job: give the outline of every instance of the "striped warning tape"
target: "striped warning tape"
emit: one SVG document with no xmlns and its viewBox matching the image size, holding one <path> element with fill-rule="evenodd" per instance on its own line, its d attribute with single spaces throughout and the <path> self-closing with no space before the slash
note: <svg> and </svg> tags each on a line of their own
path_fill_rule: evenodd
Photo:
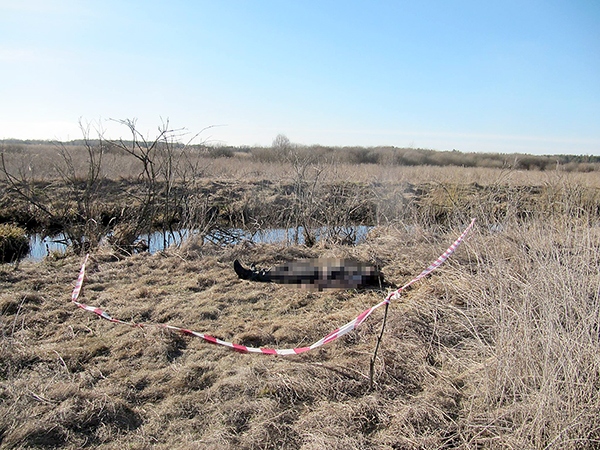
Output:
<svg viewBox="0 0 600 450">
<path fill-rule="evenodd" d="M 210 343 L 228 347 L 236 351 L 244 353 L 256 353 L 278 355 L 291 355 L 303 353 L 322 346 L 331 342 L 357 328 L 366 320 L 373 311 L 399 297 L 401 292 L 439 267 L 457 248 L 474 225 L 474 218 L 469 225 L 452 245 L 434 262 L 413 279 L 398 289 L 392 292 L 381 302 L 364 311 L 351 321 L 330 333 L 310 346 L 287 349 L 261 348 L 250 347 L 225 341 L 209 335 L 183 328 L 165 324 L 139 323 L 126 322 L 112 317 L 106 312 L 99 308 L 87 305 L 78 301 L 84 281 L 86 264 L 90 255 L 85 257 L 71 297 L 72 302 L 81 309 L 95 313 L 100 317 L 111 322 L 123 324 L 141 328 L 151 326 L 156 326 L 179 332 L 183 334 L 198 337 Z"/>
</svg>

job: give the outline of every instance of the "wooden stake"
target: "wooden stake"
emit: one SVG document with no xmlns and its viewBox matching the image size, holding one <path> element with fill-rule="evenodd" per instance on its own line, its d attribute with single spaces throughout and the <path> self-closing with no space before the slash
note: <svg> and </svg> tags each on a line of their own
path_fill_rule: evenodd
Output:
<svg viewBox="0 0 600 450">
<path fill-rule="evenodd" d="M 376 359 L 377 354 L 381 343 L 387 319 L 388 310 L 389 306 L 389 301 L 385 306 L 384 316 L 380 333 L 378 337 L 375 349 L 372 357 L 370 361 L 370 374 L 369 378 L 370 382 L 370 390 L 373 390 L 374 382 L 374 367 Z"/>
</svg>

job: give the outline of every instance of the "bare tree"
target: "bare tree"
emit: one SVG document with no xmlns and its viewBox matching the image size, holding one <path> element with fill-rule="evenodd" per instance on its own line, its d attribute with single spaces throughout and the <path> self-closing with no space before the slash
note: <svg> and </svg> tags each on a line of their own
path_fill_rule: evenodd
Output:
<svg viewBox="0 0 600 450">
<path fill-rule="evenodd" d="M 138 179 L 143 187 L 141 196 L 137 199 L 140 206 L 134 217 L 120 227 L 119 232 L 113 235 L 113 244 L 123 248 L 131 247 L 139 236 L 157 229 L 161 231 L 163 248 L 167 247 L 177 233 L 181 234 L 181 226 L 193 228 L 198 227 L 204 232 L 213 225 L 213 219 L 209 212 L 208 199 L 197 201 L 191 197 L 198 178 L 205 168 L 200 168 L 189 156 L 188 150 L 191 142 L 209 127 L 192 136 L 185 144 L 181 140 L 189 134 L 184 128 L 177 129 L 171 128 L 168 120 L 159 125 L 157 135 L 152 139 L 146 139 L 139 130 L 135 120 L 115 120 L 120 124 L 125 126 L 130 132 L 130 140 L 111 141 L 113 145 L 135 158 L 141 164 Z"/>
<path fill-rule="evenodd" d="M 4 154 L 0 155 L 0 170 L 4 175 L 12 192 L 25 201 L 45 217 L 45 222 L 53 228 L 60 229 L 75 251 L 79 253 L 97 245 L 102 237 L 106 232 L 106 227 L 102 226 L 97 205 L 97 198 L 99 186 L 101 182 L 101 169 L 102 159 L 105 149 L 105 143 L 100 139 L 94 142 L 90 137 L 90 124 L 85 125 L 80 121 L 79 125 L 84 137 L 84 147 L 86 151 L 84 171 L 79 170 L 73 152 L 78 150 L 70 149 L 63 143 L 56 144 L 59 157 L 53 165 L 60 178 L 61 184 L 66 190 L 66 196 L 57 201 L 55 192 L 52 196 L 49 192 L 49 186 L 39 183 L 30 175 L 23 171 L 15 173 L 8 168 L 5 159 Z"/>
<path fill-rule="evenodd" d="M 275 158 L 280 161 L 284 161 L 289 155 L 293 147 L 293 146 L 288 137 L 282 134 L 278 134 L 273 141 L 271 146 L 275 155 Z"/>
</svg>

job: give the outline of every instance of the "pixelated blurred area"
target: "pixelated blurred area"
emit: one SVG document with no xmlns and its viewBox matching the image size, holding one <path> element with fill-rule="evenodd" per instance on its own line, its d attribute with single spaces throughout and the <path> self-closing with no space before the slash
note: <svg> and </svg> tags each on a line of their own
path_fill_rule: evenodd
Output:
<svg viewBox="0 0 600 450">
<path fill-rule="evenodd" d="M 370 287 L 380 287 L 383 282 L 383 276 L 379 270 L 369 264 L 350 259 L 334 258 L 317 258 L 293 261 L 268 269 L 245 268 L 238 260 L 234 260 L 234 269 L 240 279 L 262 282 L 272 282 L 281 284 L 294 285 L 306 289 L 321 291 L 327 289 L 354 289 Z"/>
</svg>

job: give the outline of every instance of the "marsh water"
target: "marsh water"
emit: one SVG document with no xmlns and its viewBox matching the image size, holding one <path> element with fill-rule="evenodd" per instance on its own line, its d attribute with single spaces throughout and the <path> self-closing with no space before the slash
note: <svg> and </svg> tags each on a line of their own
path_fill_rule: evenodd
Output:
<svg viewBox="0 0 600 450">
<path fill-rule="evenodd" d="M 253 232 L 234 228 L 223 230 L 216 230 L 204 236 L 204 243 L 213 243 L 225 245 L 239 244 L 243 242 L 264 243 L 299 244 L 304 244 L 304 232 L 303 227 L 297 228 L 270 228 Z M 57 252 L 64 253 L 70 244 L 67 237 L 62 234 L 50 237 L 39 234 L 31 234 L 29 238 L 30 242 L 30 251 L 26 259 L 34 261 L 39 261 L 51 253 Z M 149 252 L 154 253 L 173 246 L 178 246 L 198 233 L 186 229 L 171 232 L 157 231 L 139 236 L 138 241 L 147 243 Z M 318 241 L 334 232 L 339 236 L 346 236 L 349 243 L 356 244 L 364 240 L 368 232 L 373 227 L 362 225 L 356 225 L 334 230 L 323 227 L 312 231 Z"/>
</svg>

